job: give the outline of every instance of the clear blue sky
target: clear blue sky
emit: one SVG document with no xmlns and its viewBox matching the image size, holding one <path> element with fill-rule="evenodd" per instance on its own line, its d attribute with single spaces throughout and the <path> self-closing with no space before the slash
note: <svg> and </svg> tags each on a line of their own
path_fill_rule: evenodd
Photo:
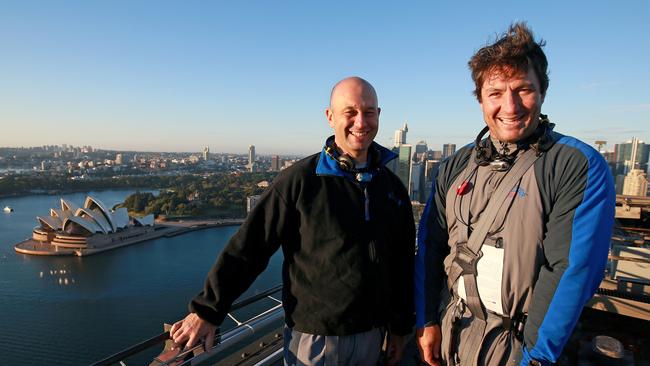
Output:
<svg viewBox="0 0 650 366">
<path fill-rule="evenodd" d="M 410 143 L 425 139 L 434 150 L 449 142 L 464 146 L 484 125 L 478 104 L 471 94 L 472 84 L 466 64 L 471 55 L 516 20 L 526 20 L 538 38 L 546 39 L 551 81 L 543 110 L 557 126 L 556 130 L 591 143 L 598 139 L 608 140 L 609 148 L 634 136 L 650 143 L 650 1 L 500 1 L 496 2 L 406 1 L 97 1 L 0 1 L 0 146 L 31 146 L 55 144 L 89 145 L 106 149 L 154 151 L 200 151 L 206 144 L 212 151 L 243 153 L 249 144 L 255 144 L 258 154 L 287 153 L 305 154 L 318 151 L 330 130 L 323 115 L 333 83 L 349 75 L 361 75 L 376 86 L 382 111 L 378 143 L 391 145 L 394 131 L 408 121 Z"/>
</svg>

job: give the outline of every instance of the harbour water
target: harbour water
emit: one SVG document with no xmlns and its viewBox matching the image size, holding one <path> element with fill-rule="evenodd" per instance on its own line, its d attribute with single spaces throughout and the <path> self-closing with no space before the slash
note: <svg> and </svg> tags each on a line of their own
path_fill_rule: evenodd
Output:
<svg viewBox="0 0 650 366">
<path fill-rule="evenodd" d="M 57 207 L 61 196 L 36 195 L 1 199 L 0 206 L 9 205 L 15 209 L 13 213 L 0 213 L 0 352 L 3 365 L 86 365 L 138 342 L 162 332 L 163 323 L 172 323 L 186 315 L 188 300 L 202 289 L 204 277 L 218 254 L 238 227 L 224 227 L 197 231 L 171 238 L 162 238 L 87 257 L 41 257 L 14 253 L 13 245 L 31 235 L 36 215 L 48 215 L 50 207 Z M 244 296 L 280 283 L 281 253 L 277 252 L 266 270 Z M 112 190 L 90 193 L 112 207 L 133 191 Z M 81 205 L 87 194 L 77 193 L 62 196 Z"/>
</svg>

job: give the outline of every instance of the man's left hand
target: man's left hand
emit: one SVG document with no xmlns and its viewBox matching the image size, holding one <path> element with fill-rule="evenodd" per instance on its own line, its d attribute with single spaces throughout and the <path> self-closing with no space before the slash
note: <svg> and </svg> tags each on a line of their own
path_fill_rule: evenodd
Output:
<svg viewBox="0 0 650 366">
<path fill-rule="evenodd" d="M 388 359 L 387 366 L 392 366 L 397 364 L 401 360 L 405 346 L 406 340 L 406 336 L 402 336 L 391 334 L 389 334 L 389 338 L 387 347 L 387 351 Z"/>
</svg>

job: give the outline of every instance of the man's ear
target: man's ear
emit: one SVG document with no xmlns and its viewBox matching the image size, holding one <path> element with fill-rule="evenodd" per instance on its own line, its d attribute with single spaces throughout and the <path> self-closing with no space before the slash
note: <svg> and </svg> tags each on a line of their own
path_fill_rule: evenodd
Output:
<svg viewBox="0 0 650 366">
<path fill-rule="evenodd" d="M 331 109 L 329 108 L 328 107 L 325 111 L 325 113 L 328 123 L 330 127 L 334 128 L 333 113 Z"/>
<path fill-rule="evenodd" d="M 377 109 L 377 116 L 379 116 L 381 112 L 381 108 L 379 106 Z"/>
</svg>

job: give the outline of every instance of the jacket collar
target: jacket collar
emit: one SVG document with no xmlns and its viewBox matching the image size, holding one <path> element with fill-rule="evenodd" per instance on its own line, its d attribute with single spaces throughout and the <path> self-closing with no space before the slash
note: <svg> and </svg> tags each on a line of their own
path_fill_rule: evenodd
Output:
<svg viewBox="0 0 650 366">
<path fill-rule="evenodd" d="M 320 153 L 319 160 L 316 169 L 316 174 L 320 176 L 338 176 L 347 178 L 352 180 L 356 180 L 355 176 L 352 172 L 344 171 L 339 165 L 337 161 L 325 152 L 325 148 L 333 141 L 334 136 L 330 136 L 327 140 L 323 148 Z M 378 153 L 380 157 L 378 166 L 370 166 L 371 170 L 376 172 L 380 168 L 384 166 L 390 161 L 396 158 L 398 155 L 373 141 L 369 149 L 369 153 L 373 150 L 375 154 Z"/>
</svg>

